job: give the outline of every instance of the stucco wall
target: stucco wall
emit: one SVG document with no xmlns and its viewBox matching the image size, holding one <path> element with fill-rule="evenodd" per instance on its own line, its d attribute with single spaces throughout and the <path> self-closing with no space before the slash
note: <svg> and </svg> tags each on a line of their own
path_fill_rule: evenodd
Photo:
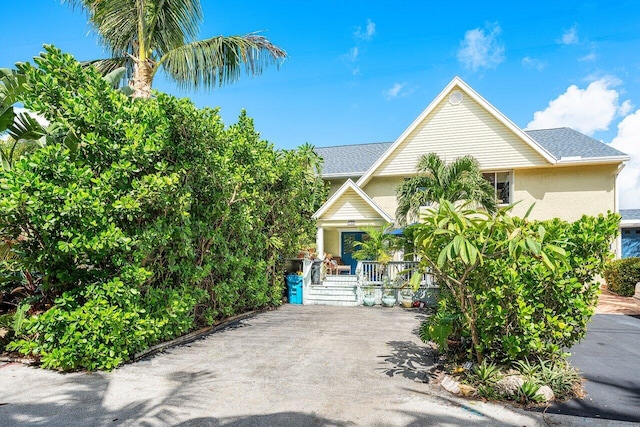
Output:
<svg viewBox="0 0 640 427">
<path fill-rule="evenodd" d="M 514 187 L 513 202 L 522 200 L 513 210 L 514 215 L 523 216 L 534 201 L 536 204 L 530 216 L 531 219 L 547 219 L 555 217 L 570 221 L 579 219 L 583 214 L 594 215 L 605 213 L 609 210 L 613 211 L 615 207 L 615 194 L 614 187 L 617 165 L 561 167 L 520 170 L 514 171 Z"/>
<path fill-rule="evenodd" d="M 340 255 L 340 244 L 339 239 L 340 235 L 337 229 L 328 229 L 324 228 L 324 250 L 326 253 L 330 253 L 334 255 Z"/>
</svg>

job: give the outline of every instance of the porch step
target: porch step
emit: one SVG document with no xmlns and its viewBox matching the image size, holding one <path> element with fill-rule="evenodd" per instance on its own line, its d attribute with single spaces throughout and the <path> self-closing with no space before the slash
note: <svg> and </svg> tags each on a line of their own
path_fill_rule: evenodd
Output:
<svg viewBox="0 0 640 427">
<path fill-rule="evenodd" d="M 361 305 L 356 301 L 340 301 L 324 300 L 308 299 L 304 301 L 306 305 L 314 305 L 337 306 L 356 306 Z"/>
<path fill-rule="evenodd" d="M 338 284 L 334 283 L 328 284 L 326 280 L 325 280 L 322 285 L 316 285 L 309 287 L 309 294 L 305 296 L 305 304 L 314 305 L 352 306 L 356 306 L 359 305 L 357 299 L 355 282 L 354 285 L 342 283 Z"/>
<path fill-rule="evenodd" d="M 311 296 L 329 296 L 327 295 L 336 296 L 355 296 L 356 292 L 354 287 L 348 287 L 326 286 L 317 287 L 319 286 L 313 286 L 309 288 Z"/>
</svg>

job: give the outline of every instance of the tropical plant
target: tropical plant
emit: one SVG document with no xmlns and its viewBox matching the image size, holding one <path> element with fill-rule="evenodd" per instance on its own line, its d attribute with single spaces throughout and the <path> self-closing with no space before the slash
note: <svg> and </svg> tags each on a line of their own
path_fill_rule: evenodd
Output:
<svg viewBox="0 0 640 427">
<path fill-rule="evenodd" d="M 26 153 L 44 145 L 47 133 L 44 127 L 27 111 L 16 111 L 14 106 L 20 98 L 24 90 L 25 77 L 20 71 L 2 68 L 0 72 L 0 161 L 4 170 L 9 170 L 20 155 Z"/>
<path fill-rule="evenodd" d="M 529 222 L 525 219 L 511 217 L 508 213 L 512 207 L 501 208 L 494 214 L 454 205 L 450 202 L 441 200 L 437 208 L 429 209 L 422 224 L 416 225 L 415 244 L 422 268 L 432 271 L 441 286 L 454 297 L 455 304 L 447 309 L 462 316 L 465 333 L 470 336 L 473 344 L 472 350 L 480 364 L 486 354 L 492 360 L 511 363 L 516 360 L 539 357 L 551 360 L 562 357 L 564 348 L 568 348 L 584 336 L 587 324 L 594 311 L 598 292 L 597 278 L 611 254 L 609 245 L 617 232 L 619 215 L 611 214 L 594 217 L 585 216 L 572 224 L 558 219 L 541 222 Z M 418 275 L 413 276 L 412 285 L 419 281 Z"/>
<path fill-rule="evenodd" d="M 516 396 L 518 400 L 521 404 L 538 403 L 544 401 L 544 397 L 538 394 L 538 390 L 540 389 L 540 385 L 535 382 L 536 381 L 527 380 L 520 386 L 516 392 Z"/>
<path fill-rule="evenodd" d="M 576 384 L 580 384 L 581 378 L 579 372 L 566 361 L 561 359 L 551 361 L 540 360 L 540 367 L 536 377 L 540 384 L 547 385 L 553 390 L 555 396 L 561 399 L 569 397 L 573 395 Z"/>
<path fill-rule="evenodd" d="M 499 367 L 492 363 L 488 363 L 484 359 L 483 362 L 474 366 L 473 371 L 476 377 L 480 384 L 487 385 L 495 383 L 499 379 L 500 373 Z"/>
<path fill-rule="evenodd" d="M 265 66 L 271 63 L 278 65 L 286 56 L 286 52 L 261 35 L 253 33 L 242 36 L 217 36 L 197 41 L 199 26 L 203 19 L 200 0 L 165 1 L 161 0 L 62 0 L 74 6 L 79 6 L 87 12 L 89 21 L 112 56 L 108 59 L 90 61 L 104 74 L 123 66 L 127 68 L 134 97 L 149 98 L 154 77 L 160 68 L 182 88 L 211 88 L 238 80 L 243 66 L 250 75 L 260 74 Z"/>
<path fill-rule="evenodd" d="M 316 230 L 311 216 L 323 201 L 324 187 L 316 171 L 321 165 L 307 155 L 312 149 L 282 151 L 261 138 L 244 112 L 232 126 L 225 126 L 216 110 L 196 108 L 190 101 L 160 93 L 146 102 L 133 102 L 91 67 L 85 67 L 53 46 L 47 46 L 34 63 L 19 66 L 27 81 L 19 103 L 59 125 L 58 135 L 77 134 L 76 150 L 55 140 L 15 163 L 10 170 L 0 170 L 0 237 L 8 244 L 1 249 L 2 284 L 5 272 L 17 272 L 34 315 L 25 321 L 22 336 L 10 344 L 11 349 L 40 358 L 45 367 L 68 369 L 111 369 L 156 342 L 172 338 L 191 329 L 240 312 L 279 304 L 282 300 L 284 259 L 295 254 L 303 241 L 308 241 Z M 11 295 L 13 306 L 20 303 L 12 292 L 14 282 L 0 288 L 0 296 Z"/>
<path fill-rule="evenodd" d="M 372 260 L 384 265 L 390 262 L 392 257 L 391 236 L 387 232 L 392 224 L 387 223 L 377 227 L 363 227 L 362 229 L 366 234 L 361 242 L 354 242 L 354 246 L 358 248 L 353 254 L 354 259 L 361 260 Z"/>
<path fill-rule="evenodd" d="M 484 179 L 478 162 L 472 156 L 463 156 L 448 164 L 435 153 L 429 153 L 420 157 L 417 166 L 417 175 L 406 180 L 397 188 L 397 196 L 398 206 L 396 210 L 396 219 L 401 224 L 406 224 L 409 217 L 416 221 L 419 216 L 421 207 L 430 205 L 442 199 L 452 202 L 463 201 L 475 202 L 490 212 L 494 212 L 496 207 L 496 201 L 494 189 L 490 183 Z"/>
</svg>

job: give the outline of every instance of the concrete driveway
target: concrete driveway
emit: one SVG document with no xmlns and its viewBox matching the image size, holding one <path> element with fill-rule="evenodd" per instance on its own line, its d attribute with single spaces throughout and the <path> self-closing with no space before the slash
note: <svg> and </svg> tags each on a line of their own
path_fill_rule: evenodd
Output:
<svg viewBox="0 0 640 427">
<path fill-rule="evenodd" d="M 126 365 L 111 373 L 78 373 L 64 374 L 13 364 L 0 366 L 0 425 L 115 426 L 119 425 L 242 426 L 414 426 L 437 425 L 449 426 L 490 425 L 536 426 L 545 425 L 540 414 L 500 405 L 456 399 L 431 382 L 426 372 L 432 363 L 415 332 L 423 316 L 416 311 L 398 308 L 334 307 L 285 305 L 278 310 L 259 314 L 231 325 L 202 339 L 135 363 Z"/>
</svg>

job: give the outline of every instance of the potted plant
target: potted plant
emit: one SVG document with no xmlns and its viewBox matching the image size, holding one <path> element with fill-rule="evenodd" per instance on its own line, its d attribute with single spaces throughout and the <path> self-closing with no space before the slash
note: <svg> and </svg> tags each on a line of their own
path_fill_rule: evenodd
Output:
<svg viewBox="0 0 640 427">
<path fill-rule="evenodd" d="M 395 294 L 396 290 L 388 276 L 385 275 L 383 278 L 383 288 L 382 305 L 386 307 L 393 307 L 396 303 L 397 299 Z"/>
<path fill-rule="evenodd" d="M 371 306 L 375 305 L 375 290 L 373 286 L 369 284 L 363 287 L 364 294 L 363 297 L 363 305 L 367 306 Z"/>
<path fill-rule="evenodd" d="M 411 289 L 406 288 L 402 288 L 400 292 L 400 301 L 403 308 L 409 308 L 413 307 L 413 296 L 414 294 Z"/>
</svg>

